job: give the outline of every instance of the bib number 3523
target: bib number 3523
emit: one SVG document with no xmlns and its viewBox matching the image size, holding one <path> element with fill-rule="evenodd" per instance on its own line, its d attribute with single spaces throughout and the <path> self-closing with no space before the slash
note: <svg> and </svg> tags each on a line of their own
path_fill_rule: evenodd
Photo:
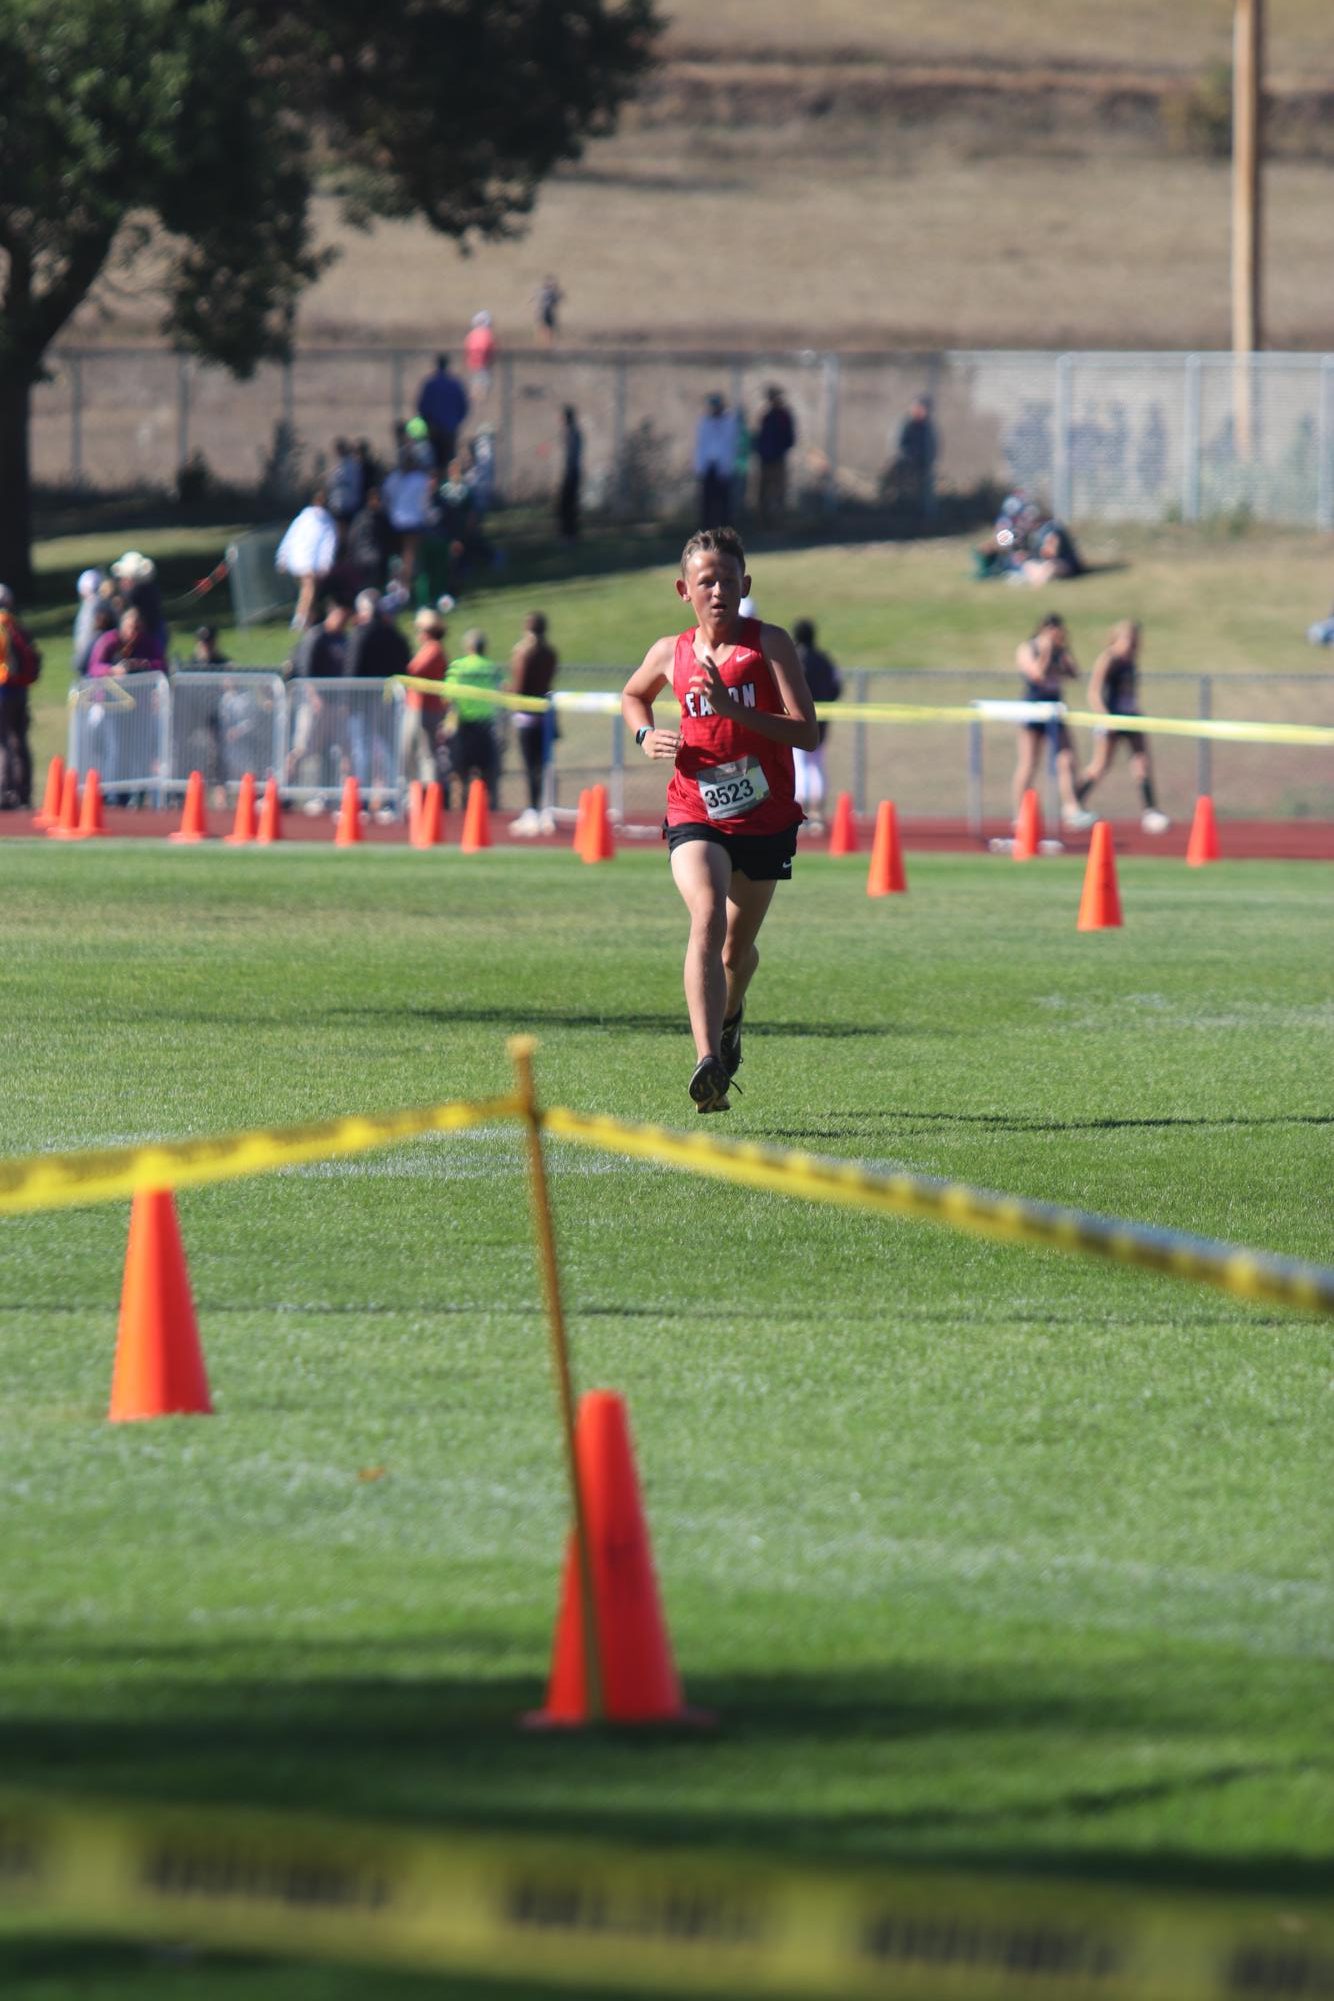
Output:
<svg viewBox="0 0 1334 2001">
<path fill-rule="evenodd" d="M 700 795 L 710 820 L 730 819 L 750 812 L 769 796 L 768 782 L 757 758 L 746 758 L 706 768 L 697 773 Z"/>
</svg>

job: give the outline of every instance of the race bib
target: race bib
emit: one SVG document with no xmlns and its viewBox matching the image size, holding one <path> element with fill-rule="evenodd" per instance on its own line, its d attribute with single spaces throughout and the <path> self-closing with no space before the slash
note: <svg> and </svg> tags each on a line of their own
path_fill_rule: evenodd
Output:
<svg viewBox="0 0 1334 2001">
<path fill-rule="evenodd" d="M 709 820 L 731 819 L 751 811 L 769 796 L 768 782 L 758 760 L 752 757 L 737 760 L 700 770 L 697 781 Z"/>
</svg>

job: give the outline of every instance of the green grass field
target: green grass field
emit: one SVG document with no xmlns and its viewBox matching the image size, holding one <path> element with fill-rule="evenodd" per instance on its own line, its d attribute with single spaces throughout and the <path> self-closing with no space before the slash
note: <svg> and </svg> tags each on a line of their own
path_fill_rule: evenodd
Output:
<svg viewBox="0 0 1334 2001">
<path fill-rule="evenodd" d="M 180 1196 L 180 1209 L 218 1416 L 113 1429 L 104 1422 L 126 1225 L 124 1204 L 5 1223 L 0 1717 L 5 1783 L 76 1795 L 264 1804 L 395 1820 L 1114 1880 L 1313 1891 L 1334 1853 L 1329 1486 L 1330 1327 L 1134 1273 L 741 1191 L 556 1145 L 550 1151 L 577 1378 L 628 1396 L 668 1615 L 688 1694 L 723 1717 L 708 1737 L 534 1740 L 513 1723 L 543 1692 L 567 1514 L 554 1404 L 517 1137 L 498 1128 Z M 912 857 L 909 897 L 867 903 L 863 863 L 808 859 L 770 921 L 732 1133 L 1330 1259 L 1330 882 L 1318 866 L 1125 864 L 1123 932 L 1077 936 L 1078 864 Z M 506 1034 L 534 1030 L 545 1100 L 687 1127 L 690 1057 L 678 980 L 684 922 L 660 856 L 631 852 L 596 870 L 565 854 L 174 850 L 145 842 L 71 851 L 7 842 L 4 1153 L 209 1133 L 507 1089 Z M 261 1993 L 295 2001 L 367 1993 L 368 1977 L 30 1941 L 0 1945 L 6 1990 L 28 1997 Z M 425 1981 L 375 1974 L 376 1996 L 425 1993 Z"/>
</svg>

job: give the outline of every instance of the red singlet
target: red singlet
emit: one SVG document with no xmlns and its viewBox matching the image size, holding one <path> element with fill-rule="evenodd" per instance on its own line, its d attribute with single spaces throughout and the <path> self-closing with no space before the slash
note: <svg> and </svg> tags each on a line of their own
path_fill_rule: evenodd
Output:
<svg viewBox="0 0 1334 2001">
<path fill-rule="evenodd" d="M 727 834 L 773 835 L 801 822 L 805 816 L 796 802 L 793 750 L 747 729 L 744 724 L 714 714 L 702 691 L 692 690 L 689 683 L 699 670 L 693 629 L 676 637 L 671 688 L 681 707 L 681 744 L 667 791 L 667 824 L 697 822 L 714 825 Z M 768 714 L 786 714 L 770 667 L 760 647 L 760 620 L 740 620 L 730 656 L 718 668 L 724 684 L 747 706 Z M 744 798 L 762 788 L 766 796 L 737 813 L 728 811 L 728 797 Z M 716 808 L 711 814 L 699 787 L 702 772 Z M 735 771 L 715 777 L 718 766 L 740 767 Z"/>
</svg>

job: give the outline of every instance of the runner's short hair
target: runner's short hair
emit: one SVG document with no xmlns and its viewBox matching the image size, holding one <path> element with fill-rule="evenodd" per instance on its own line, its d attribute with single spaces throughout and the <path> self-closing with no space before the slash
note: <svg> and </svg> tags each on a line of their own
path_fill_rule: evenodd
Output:
<svg viewBox="0 0 1334 2001">
<path fill-rule="evenodd" d="M 681 560 L 681 574 L 685 575 L 689 561 L 698 553 L 718 553 L 733 557 L 744 575 L 746 568 L 746 557 L 740 536 L 733 527 L 702 528 L 689 538 L 683 550 Z"/>
</svg>

